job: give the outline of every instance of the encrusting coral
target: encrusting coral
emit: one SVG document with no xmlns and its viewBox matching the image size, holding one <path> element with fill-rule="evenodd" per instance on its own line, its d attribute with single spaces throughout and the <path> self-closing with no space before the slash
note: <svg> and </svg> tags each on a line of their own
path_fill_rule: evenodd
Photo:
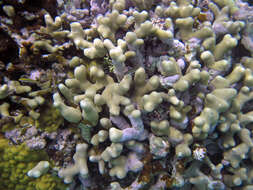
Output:
<svg viewBox="0 0 253 190">
<path fill-rule="evenodd" d="M 32 151 L 27 148 L 25 144 L 14 146 L 9 144 L 8 140 L 1 138 L 0 141 L 0 151 L 1 155 L 0 162 L 0 186 L 5 189 L 10 190 L 26 190 L 24 189 L 31 190 L 44 190 L 48 189 L 52 190 L 61 189 L 65 189 L 66 187 L 57 177 L 52 174 L 45 174 L 45 175 L 41 173 L 37 175 L 35 171 L 38 166 L 35 165 L 39 162 L 46 162 L 48 167 L 50 162 L 44 161 L 40 161 L 49 159 L 45 151 Z"/>
</svg>

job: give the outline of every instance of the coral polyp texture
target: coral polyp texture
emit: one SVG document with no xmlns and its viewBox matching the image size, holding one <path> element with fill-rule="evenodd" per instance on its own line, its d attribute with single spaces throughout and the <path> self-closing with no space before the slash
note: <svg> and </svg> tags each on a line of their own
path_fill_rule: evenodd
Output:
<svg viewBox="0 0 253 190">
<path fill-rule="evenodd" d="M 20 190 L 24 189 L 33 190 L 101 190 L 164 190 L 168 189 L 197 190 L 232 190 L 236 189 L 249 190 L 253 189 L 253 23 L 253 6 L 251 1 L 241 0 L 151 0 L 147 1 L 143 0 L 51 0 L 43 1 L 13 0 L 2 0 L 0 4 L 0 176 L 0 189 Z"/>
</svg>

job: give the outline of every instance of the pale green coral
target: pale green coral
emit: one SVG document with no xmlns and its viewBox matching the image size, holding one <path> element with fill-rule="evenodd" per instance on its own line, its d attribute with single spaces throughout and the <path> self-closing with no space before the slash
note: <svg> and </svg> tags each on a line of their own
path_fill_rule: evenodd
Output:
<svg viewBox="0 0 253 190">
<path fill-rule="evenodd" d="M 4 7 L 3 5 L 3 9 L 6 14 L 10 17 L 14 17 L 15 15 L 15 10 L 13 6 L 9 5 L 5 5 Z"/>
<path fill-rule="evenodd" d="M 8 95 L 8 91 L 9 89 L 7 85 L 5 84 L 3 85 L 1 85 L 0 90 L 0 99 L 3 99 L 7 97 Z"/>
<path fill-rule="evenodd" d="M 224 54 L 230 50 L 237 45 L 237 40 L 230 35 L 228 34 L 226 35 L 225 35 L 222 41 L 216 45 L 216 46 L 214 50 L 214 56 L 215 60 L 220 60 L 224 55 Z"/>
<path fill-rule="evenodd" d="M 113 40 L 111 41 L 115 41 L 115 34 L 118 29 L 124 26 L 127 20 L 127 17 L 123 14 L 118 14 L 120 13 L 116 10 L 111 11 L 113 12 L 107 14 L 104 18 L 104 16 L 99 16 L 97 19 L 98 24 L 99 24 L 97 29 L 99 33 L 104 37 L 102 38 L 107 38 Z"/>
<path fill-rule="evenodd" d="M 240 21 L 239 5 L 244 12 L 246 4 L 232 0 L 214 0 L 210 2 L 185 0 L 170 1 L 164 0 L 159 2 L 136 0 L 129 2 L 122 0 L 110 0 L 108 7 L 96 7 L 96 1 L 87 2 L 81 1 L 67 2 L 68 11 L 54 19 L 49 14 L 45 15 L 45 26 L 38 30 L 31 48 L 36 55 L 55 57 L 59 53 L 63 53 L 65 58 L 58 60 L 52 66 L 53 70 L 59 65 L 64 73 L 68 68 L 74 69 L 66 74 L 57 72 L 57 77 L 64 78 L 54 91 L 53 100 L 55 108 L 51 109 L 44 105 L 46 98 L 41 96 L 49 92 L 55 87 L 48 86 L 49 90 L 33 91 L 35 85 L 25 86 L 21 83 L 4 78 L 4 83 L 0 88 L 0 113 L 4 121 L 10 118 L 12 122 L 1 124 L 3 132 L 20 126 L 24 132 L 27 126 L 35 126 L 47 132 L 54 131 L 66 120 L 64 127 L 73 126 L 81 133 L 74 136 L 73 141 L 77 142 L 74 163 L 59 170 L 58 174 L 67 183 L 78 185 L 74 180 L 77 175 L 84 189 L 88 189 L 87 184 L 92 186 L 97 173 L 107 177 L 102 179 L 110 180 L 125 178 L 129 172 L 136 172 L 136 180 L 128 187 L 121 188 L 119 183 L 111 183 L 111 189 L 139 189 L 143 188 L 156 189 L 192 189 L 201 190 L 235 188 L 248 189 L 252 188 L 253 171 L 252 167 L 244 167 L 253 160 L 253 144 L 250 126 L 253 121 L 253 115 L 251 103 L 252 98 L 253 76 L 252 57 L 245 57 L 239 61 L 236 56 L 240 46 L 236 47 L 241 41 L 241 35 L 247 22 Z M 40 190 L 49 189 L 63 189 L 50 174 L 44 174 L 47 167 L 39 167 L 41 159 L 32 162 L 29 175 L 35 177 L 42 175 L 29 184 L 27 188 Z M 13 116 L 12 102 L 25 108 L 19 116 Z M 75 47 L 84 51 L 82 56 L 78 51 L 70 52 L 66 51 Z M 94 19 L 88 28 L 85 22 L 88 17 Z M 98 170 L 90 167 L 89 162 L 97 164 Z M 90 10 L 82 9 L 88 2 Z M 89 63 L 88 59 L 96 59 L 96 63 Z M 100 8 L 106 9 L 99 16 Z M 16 167 L 19 175 L 20 169 L 23 165 Z M 107 64 L 103 64 L 98 60 L 104 60 Z M 70 27 L 70 31 L 63 30 Z M 236 52 L 235 56 L 230 54 Z"/>
<path fill-rule="evenodd" d="M 73 181 L 73 177 L 78 174 L 79 174 L 84 178 L 88 177 L 88 173 L 87 158 L 87 151 L 88 145 L 86 144 L 78 144 L 76 147 L 76 153 L 74 154 L 74 158 L 75 164 L 68 167 L 60 170 L 58 173 L 59 177 L 64 178 L 64 182 L 66 183 L 70 183 Z"/>
<path fill-rule="evenodd" d="M 84 55 L 91 59 L 92 59 L 105 56 L 106 52 L 106 50 L 102 41 L 99 39 L 98 38 L 94 39 L 93 43 L 86 40 L 85 39 L 86 34 L 85 33 L 82 28 L 81 24 L 77 22 L 73 22 L 75 23 L 71 23 L 71 31 L 68 36 L 71 40 L 72 39 L 77 47 L 84 50 Z"/>
<path fill-rule="evenodd" d="M 27 175 L 30 177 L 32 177 L 37 178 L 46 173 L 47 173 L 47 172 L 49 168 L 49 162 L 47 161 L 40 161 L 35 167 L 28 171 Z"/>
<path fill-rule="evenodd" d="M 143 165 L 143 163 L 142 162 L 138 160 L 138 158 L 136 154 L 130 154 L 127 156 L 121 156 L 117 158 L 110 161 L 111 166 L 112 166 L 109 172 L 110 177 L 111 176 L 114 176 L 120 179 L 124 178 L 130 170 L 131 171 L 136 172 L 142 169 Z M 131 162 L 134 163 L 136 164 L 131 164 Z"/>
<path fill-rule="evenodd" d="M 210 131 L 214 130 L 213 129 L 216 125 L 218 121 L 219 115 L 220 113 L 224 112 L 229 109 L 231 102 L 235 97 L 237 93 L 238 92 L 234 89 L 230 88 L 220 88 L 222 89 L 217 89 L 212 92 L 213 93 L 207 94 L 207 95 L 205 99 L 205 107 L 201 113 L 201 115 L 195 118 L 194 121 L 194 127 L 192 128 L 192 132 L 194 137 L 197 137 L 202 139 L 206 137 Z"/>
</svg>

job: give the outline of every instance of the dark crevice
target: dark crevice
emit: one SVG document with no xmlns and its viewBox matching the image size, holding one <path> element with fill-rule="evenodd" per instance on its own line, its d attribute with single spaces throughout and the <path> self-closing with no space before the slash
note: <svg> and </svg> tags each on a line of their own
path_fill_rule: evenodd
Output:
<svg viewBox="0 0 253 190">
<path fill-rule="evenodd" d="M 9 63 L 14 61 L 14 60 L 18 59 L 18 54 L 19 50 L 17 45 L 13 39 L 5 32 L 1 29 L 0 30 L 0 61 L 2 61 L 5 65 Z"/>
</svg>

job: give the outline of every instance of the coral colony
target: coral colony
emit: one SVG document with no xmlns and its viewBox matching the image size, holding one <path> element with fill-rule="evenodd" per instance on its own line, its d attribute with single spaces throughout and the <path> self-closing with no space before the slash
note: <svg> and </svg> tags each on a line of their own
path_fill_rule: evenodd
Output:
<svg viewBox="0 0 253 190">
<path fill-rule="evenodd" d="M 1 0 L 0 13 L 0 189 L 13 190 L 193 190 L 253 190 L 253 6 L 252 1 L 240 0 L 37 0 Z"/>
</svg>

